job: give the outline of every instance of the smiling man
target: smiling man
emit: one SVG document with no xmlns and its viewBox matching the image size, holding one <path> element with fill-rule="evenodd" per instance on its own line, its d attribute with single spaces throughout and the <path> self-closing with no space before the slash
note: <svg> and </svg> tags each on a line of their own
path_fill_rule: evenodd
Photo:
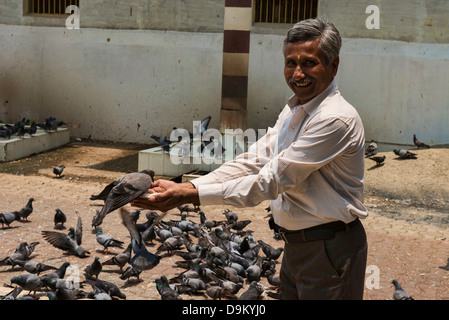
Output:
<svg viewBox="0 0 449 320">
<path fill-rule="evenodd" d="M 157 180 L 150 190 L 154 195 L 147 199 L 139 199 L 133 203 L 137 206 L 165 211 L 187 202 L 198 203 L 202 205 L 217 204 L 233 205 L 238 207 L 253 206 L 269 199 L 273 218 L 271 227 L 278 231 L 285 243 L 280 275 L 282 299 L 363 299 L 367 250 L 366 234 L 359 218 L 365 218 L 368 213 L 363 203 L 364 159 L 364 131 L 362 122 L 356 110 L 342 96 L 337 87 L 335 77 L 338 72 L 341 37 L 333 24 L 318 18 L 298 22 L 288 32 L 283 45 L 285 79 L 294 94 L 288 101 L 273 127 L 268 129 L 267 134 L 251 146 L 247 152 L 238 156 L 207 175 L 186 183 L 177 184 L 166 180 Z"/>
</svg>

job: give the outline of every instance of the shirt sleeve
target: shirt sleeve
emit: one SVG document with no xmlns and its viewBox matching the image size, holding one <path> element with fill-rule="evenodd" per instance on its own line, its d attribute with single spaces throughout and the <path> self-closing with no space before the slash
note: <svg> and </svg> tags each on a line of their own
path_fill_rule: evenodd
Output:
<svg viewBox="0 0 449 320">
<path fill-rule="evenodd" d="M 331 119 L 315 120 L 306 127 L 301 137 L 280 153 L 265 163 L 263 167 L 257 172 L 220 183 L 215 183 L 208 185 L 198 185 L 200 204 L 206 205 L 211 204 L 226 204 L 240 207 L 255 206 L 265 200 L 274 200 L 283 192 L 288 193 L 290 189 L 297 189 L 298 184 L 303 184 L 310 174 L 324 166 L 341 154 L 351 144 L 351 133 L 346 123 L 338 118 L 329 118 Z"/>
</svg>

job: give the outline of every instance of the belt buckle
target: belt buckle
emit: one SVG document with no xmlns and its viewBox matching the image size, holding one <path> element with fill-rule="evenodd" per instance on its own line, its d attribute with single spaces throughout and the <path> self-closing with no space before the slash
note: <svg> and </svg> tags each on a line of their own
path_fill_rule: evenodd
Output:
<svg viewBox="0 0 449 320">
<path fill-rule="evenodd" d="M 285 235 L 285 232 L 281 230 L 280 229 L 279 234 L 280 238 L 287 244 L 288 244 L 288 241 Z"/>
</svg>

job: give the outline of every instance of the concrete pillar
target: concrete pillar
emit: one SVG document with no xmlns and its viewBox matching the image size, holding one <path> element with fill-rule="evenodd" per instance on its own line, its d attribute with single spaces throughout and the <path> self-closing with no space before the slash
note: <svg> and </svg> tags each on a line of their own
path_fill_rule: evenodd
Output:
<svg viewBox="0 0 449 320">
<path fill-rule="evenodd" d="M 225 0 L 224 23 L 223 61 L 222 76 L 222 93 L 220 119 L 220 131 L 224 134 L 226 129 L 241 129 L 246 130 L 247 126 L 247 102 L 248 80 L 249 46 L 250 48 L 250 32 L 252 17 L 252 0 Z"/>
</svg>

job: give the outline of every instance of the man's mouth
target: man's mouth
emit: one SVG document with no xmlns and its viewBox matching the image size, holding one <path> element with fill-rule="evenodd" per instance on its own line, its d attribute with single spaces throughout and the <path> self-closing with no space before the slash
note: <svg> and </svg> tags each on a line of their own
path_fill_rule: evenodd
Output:
<svg viewBox="0 0 449 320">
<path fill-rule="evenodd" d="M 298 87 L 306 87 L 312 84 L 312 80 L 310 79 L 295 80 L 292 78 L 290 78 L 288 82 Z"/>
</svg>

